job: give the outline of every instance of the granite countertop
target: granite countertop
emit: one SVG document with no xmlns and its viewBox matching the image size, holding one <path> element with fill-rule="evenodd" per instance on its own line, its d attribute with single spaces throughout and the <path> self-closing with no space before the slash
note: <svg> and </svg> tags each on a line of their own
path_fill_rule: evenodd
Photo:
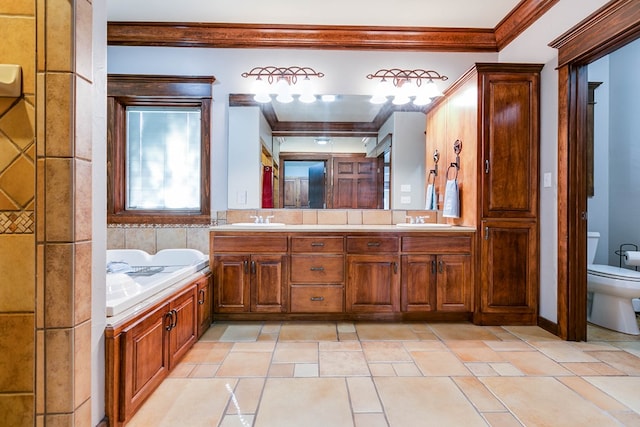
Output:
<svg viewBox="0 0 640 427">
<path fill-rule="evenodd" d="M 363 231 L 382 232 L 443 232 L 447 233 L 468 232 L 475 232 L 477 228 L 468 226 L 450 226 L 446 224 L 421 224 L 407 225 L 381 224 L 363 225 L 341 224 L 289 224 L 281 225 L 276 224 L 252 225 L 245 225 L 231 224 L 212 226 L 210 230 L 215 231 L 280 232 L 359 232 Z"/>
</svg>

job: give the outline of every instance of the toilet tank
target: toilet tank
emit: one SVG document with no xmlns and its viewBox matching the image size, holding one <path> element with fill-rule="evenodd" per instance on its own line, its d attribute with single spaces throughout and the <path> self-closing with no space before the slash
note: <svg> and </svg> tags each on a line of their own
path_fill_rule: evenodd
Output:
<svg viewBox="0 0 640 427">
<path fill-rule="evenodd" d="M 599 232 L 587 232 L 587 264 L 592 264 L 594 263 L 597 247 L 600 234 Z"/>
</svg>

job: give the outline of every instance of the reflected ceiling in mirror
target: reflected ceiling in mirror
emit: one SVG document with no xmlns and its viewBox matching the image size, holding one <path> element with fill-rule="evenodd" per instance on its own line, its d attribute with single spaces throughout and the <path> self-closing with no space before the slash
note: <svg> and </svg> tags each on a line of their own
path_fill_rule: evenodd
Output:
<svg viewBox="0 0 640 427">
<path fill-rule="evenodd" d="M 229 106 L 257 106 L 261 108 L 264 115 L 271 128 L 273 137 L 286 136 L 312 137 L 323 136 L 335 138 L 342 137 L 360 138 L 367 137 L 377 137 L 378 131 L 393 112 L 400 111 L 426 111 L 426 107 L 421 107 L 410 104 L 397 106 L 388 101 L 383 104 L 373 104 L 369 102 L 370 96 L 364 95 L 336 95 L 336 100 L 332 102 L 317 101 L 309 104 L 303 103 L 295 99 L 290 103 L 284 104 L 273 101 L 269 103 L 259 103 L 253 100 L 252 94 L 229 94 Z"/>
</svg>

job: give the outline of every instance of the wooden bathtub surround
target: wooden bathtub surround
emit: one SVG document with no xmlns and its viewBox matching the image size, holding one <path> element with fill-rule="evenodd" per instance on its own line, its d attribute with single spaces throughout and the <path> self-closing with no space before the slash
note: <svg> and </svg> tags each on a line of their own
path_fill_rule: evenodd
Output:
<svg viewBox="0 0 640 427">
<path fill-rule="evenodd" d="M 169 374 L 179 361 L 209 327 L 212 321 L 211 302 L 211 274 L 199 272 L 181 286 L 140 310 L 131 309 L 107 326 L 105 333 L 106 371 L 106 414 L 110 426 L 123 426 Z"/>
</svg>

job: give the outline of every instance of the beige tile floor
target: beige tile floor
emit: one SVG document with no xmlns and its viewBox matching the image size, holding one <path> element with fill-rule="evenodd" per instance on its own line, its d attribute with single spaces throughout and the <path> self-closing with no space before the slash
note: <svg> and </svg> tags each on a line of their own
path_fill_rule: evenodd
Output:
<svg viewBox="0 0 640 427">
<path fill-rule="evenodd" d="M 481 327 L 466 323 L 227 322 L 214 324 L 136 414 L 128 426 L 300 427 L 525 426 L 640 426 L 640 338 L 617 333 L 589 325 L 588 342 L 565 342 L 537 327 Z"/>
</svg>

